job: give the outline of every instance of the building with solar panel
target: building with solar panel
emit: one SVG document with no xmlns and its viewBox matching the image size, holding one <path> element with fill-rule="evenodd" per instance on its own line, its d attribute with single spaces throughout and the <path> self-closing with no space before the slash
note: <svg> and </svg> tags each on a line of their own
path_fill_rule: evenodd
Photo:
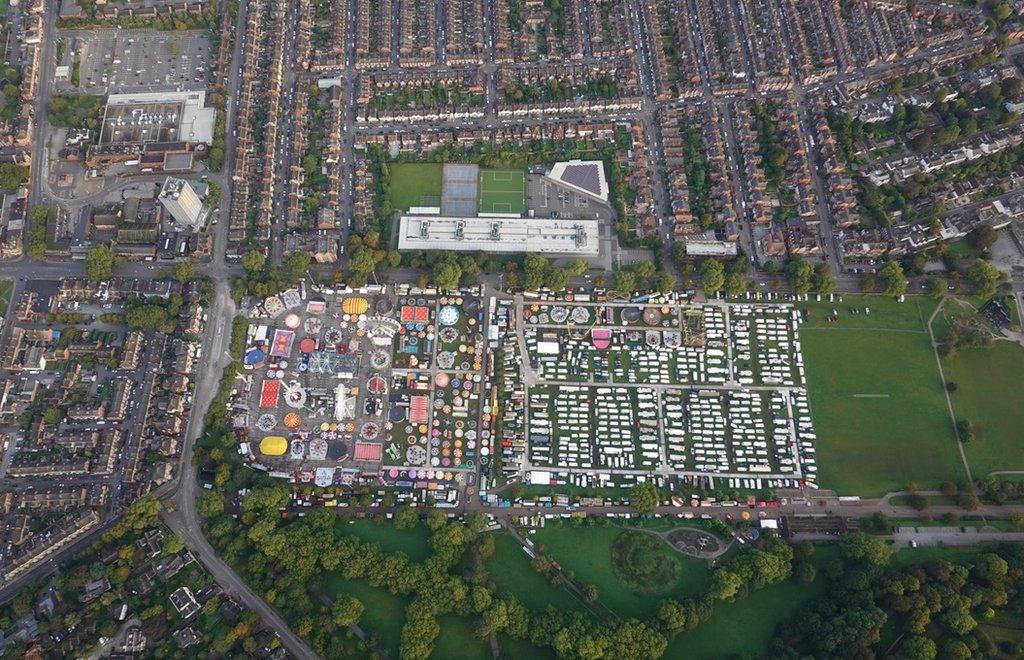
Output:
<svg viewBox="0 0 1024 660">
<path fill-rule="evenodd" d="M 576 192 L 589 196 L 607 204 L 609 196 L 609 187 L 604 171 L 604 165 L 602 161 L 587 161 L 573 160 L 565 162 L 556 163 L 546 175 L 552 182 Z"/>
</svg>

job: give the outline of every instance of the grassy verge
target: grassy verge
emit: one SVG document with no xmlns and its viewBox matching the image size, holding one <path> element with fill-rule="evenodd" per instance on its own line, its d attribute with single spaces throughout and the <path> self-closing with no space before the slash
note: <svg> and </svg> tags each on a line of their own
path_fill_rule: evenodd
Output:
<svg viewBox="0 0 1024 660">
<path fill-rule="evenodd" d="M 8 278 L 0 279 L 0 316 L 6 316 L 10 305 L 14 282 Z"/>
</svg>

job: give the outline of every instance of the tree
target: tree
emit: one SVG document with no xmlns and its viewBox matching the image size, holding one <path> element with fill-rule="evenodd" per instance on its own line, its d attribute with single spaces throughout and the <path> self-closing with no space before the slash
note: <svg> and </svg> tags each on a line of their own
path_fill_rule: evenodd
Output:
<svg viewBox="0 0 1024 660">
<path fill-rule="evenodd" d="M 308 252 L 301 251 L 297 252 L 293 252 L 284 259 L 282 264 L 284 272 L 285 279 L 291 282 L 296 282 L 303 278 L 312 260 L 311 256 Z"/>
<path fill-rule="evenodd" d="M 902 295 L 906 290 L 906 282 L 903 270 L 899 263 L 894 261 L 888 261 L 878 272 L 878 278 L 882 285 L 884 294 L 895 297 Z"/>
<path fill-rule="evenodd" d="M 111 249 L 106 245 L 99 245 L 92 248 L 87 252 L 85 260 L 85 267 L 86 275 L 90 280 L 97 281 L 109 279 L 112 275 L 114 263 L 114 255 Z"/>
<path fill-rule="evenodd" d="M 176 554 L 182 551 L 185 546 L 184 541 L 177 535 L 172 533 L 165 537 L 162 547 L 162 552 L 169 554 Z"/>
<path fill-rule="evenodd" d="M 957 434 L 961 442 L 966 444 L 972 442 L 976 439 L 976 436 L 973 425 L 969 420 L 961 419 L 956 421 L 956 428 Z"/>
<path fill-rule="evenodd" d="M 891 552 L 890 546 L 882 539 L 862 532 L 845 534 L 840 543 L 840 550 L 843 557 L 850 561 L 863 562 L 879 566 L 889 564 Z"/>
<path fill-rule="evenodd" d="M 262 270 L 266 262 L 265 256 L 257 250 L 253 249 L 242 256 L 241 262 L 246 271 L 251 274 L 258 273 Z"/>
<path fill-rule="evenodd" d="M 568 271 L 565 269 L 557 268 L 553 268 L 549 270 L 546 280 L 546 286 L 553 291 L 564 291 L 568 282 Z"/>
<path fill-rule="evenodd" d="M 990 224 L 983 223 L 968 233 L 967 238 L 968 243 L 978 250 L 983 251 L 987 250 L 994 244 L 997 239 L 997 232 Z"/>
<path fill-rule="evenodd" d="M 332 615 L 335 624 L 340 627 L 347 627 L 356 623 L 361 617 L 365 608 L 362 602 L 357 597 L 348 597 L 337 600 L 332 607 Z"/>
<path fill-rule="evenodd" d="M 976 511 L 980 506 L 980 501 L 977 495 L 973 492 L 965 491 L 958 496 L 957 503 L 959 507 L 967 511 Z"/>
<path fill-rule="evenodd" d="M 63 416 L 63 414 L 60 408 L 56 406 L 49 406 L 44 411 L 42 417 L 44 423 L 49 426 L 55 426 L 59 424 Z"/>
<path fill-rule="evenodd" d="M 190 261 L 179 261 L 174 264 L 171 269 L 171 275 L 177 282 L 184 283 L 190 281 L 195 277 L 196 268 L 194 263 Z"/>
<path fill-rule="evenodd" d="M 224 499 L 220 492 L 209 490 L 204 490 L 200 495 L 197 502 L 197 509 L 200 515 L 205 518 L 211 518 L 220 515 L 224 509 Z"/>
<path fill-rule="evenodd" d="M 983 298 L 989 298 L 995 294 L 997 287 L 1003 276 L 1001 272 L 993 265 L 989 262 L 983 259 L 976 259 L 968 269 L 966 275 L 977 295 Z"/>
<path fill-rule="evenodd" d="M 666 271 L 659 274 L 655 284 L 655 289 L 662 293 L 667 293 L 673 291 L 676 286 L 676 277 L 671 273 Z"/>
<path fill-rule="evenodd" d="M 394 525 L 396 529 L 401 530 L 410 529 L 416 526 L 418 522 L 418 513 L 416 509 L 408 506 L 398 508 L 394 515 Z"/>
<path fill-rule="evenodd" d="M 524 259 L 523 263 L 524 275 L 524 287 L 528 290 L 537 290 L 543 286 L 550 266 L 549 260 L 542 256 L 534 254 L 528 254 Z"/>
<path fill-rule="evenodd" d="M 860 278 L 858 284 L 858 288 L 861 293 L 870 293 L 874 291 L 876 286 L 875 278 L 871 274 L 867 274 Z"/>
<path fill-rule="evenodd" d="M 899 657 L 909 660 L 934 660 L 937 655 L 937 648 L 934 641 L 927 637 L 920 635 L 911 635 L 904 638 L 899 649 Z"/>
<path fill-rule="evenodd" d="M 945 295 L 947 288 L 945 280 L 937 276 L 929 276 L 926 281 L 926 290 L 928 295 L 935 298 L 940 298 Z"/>
<path fill-rule="evenodd" d="M 10 191 L 23 185 L 27 182 L 29 175 L 29 167 L 27 166 L 10 163 L 4 163 L 0 165 L 0 190 Z M 13 87 L 16 95 L 20 93 L 19 88 L 12 86 L 8 86 L 8 88 Z M 5 88 L 5 93 L 7 92 L 7 88 Z"/>
<path fill-rule="evenodd" d="M 992 14 L 997 22 L 1002 23 L 1012 15 L 1013 9 L 1011 5 L 1004 0 L 995 6 L 992 10 Z"/>
<path fill-rule="evenodd" d="M 816 574 L 816 570 L 813 564 L 807 561 L 803 561 L 794 565 L 793 570 L 793 577 L 796 582 L 802 585 L 810 585 L 815 580 Z"/>
<path fill-rule="evenodd" d="M 791 287 L 795 293 L 802 294 L 808 293 L 811 289 L 813 284 L 814 267 L 808 262 L 801 259 L 792 259 L 788 264 L 786 269 L 787 277 Z"/>
<path fill-rule="evenodd" d="M 583 259 L 576 259 L 571 261 L 566 265 L 566 269 L 571 276 L 581 276 L 587 273 L 589 269 L 587 262 Z"/>
<path fill-rule="evenodd" d="M 597 585 L 593 583 L 589 583 L 585 585 L 584 590 L 584 596 L 588 603 L 592 603 L 596 602 L 599 596 L 599 589 Z"/>
<path fill-rule="evenodd" d="M 646 481 L 634 485 L 630 490 L 629 498 L 631 506 L 640 514 L 645 514 L 652 513 L 656 507 L 660 504 L 661 496 L 658 488 L 652 481 Z"/>
<path fill-rule="evenodd" d="M 428 515 L 425 522 L 427 528 L 433 532 L 437 531 L 447 523 L 447 517 L 443 511 L 439 509 L 432 509 Z"/>
<path fill-rule="evenodd" d="M 745 277 L 741 273 L 733 272 L 727 275 L 725 279 L 724 286 L 726 292 L 729 296 L 736 297 L 740 296 L 747 289 L 747 282 Z"/>
<path fill-rule="evenodd" d="M 439 289 L 446 290 L 451 290 L 456 289 L 459 285 L 462 273 L 461 269 L 457 263 L 453 261 L 443 261 L 435 264 L 434 271 L 434 283 Z"/>
<path fill-rule="evenodd" d="M 820 262 L 814 266 L 814 273 L 812 277 L 812 289 L 816 292 L 822 294 L 829 294 L 834 292 L 836 288 L 836 282 L 834 274 L 830 266 L 827 262 Z"/>
<path fill-rule="evenodd" d="M 613 275 L 613 288 L 618 294 L 624 297 L 630 296 L 635 292 L 637 287 L 636 276 L 633 272 L 626 270 L 617 270 Z"/>
<path fill-rule="evenodd" d="M 720 568 L 713 573 L 711 584 L 708 590 L 708 595 L 717 600 L 729 600 L 735 597 L 742 585 L 742 581 L 741 577 L 732 571 L 724 568 Z"/>
<path fill-rule="evenodd" d="M 655 264 L 651 261 L 643 261 L 638 263 L 633 267 L 633 271 L 639 281 L 647 281 L 653 276 L 656 270 Z"/>
<path fill-rule="evenodd" d="M 725 278 L 724 267 L 721 262 L 713 259 L 706 259 L 701 263 L 700 270 L 700 276 L 701 286 L 706 294 L 712 294 L 723 289 L 725 282 Z"/>
</svg>

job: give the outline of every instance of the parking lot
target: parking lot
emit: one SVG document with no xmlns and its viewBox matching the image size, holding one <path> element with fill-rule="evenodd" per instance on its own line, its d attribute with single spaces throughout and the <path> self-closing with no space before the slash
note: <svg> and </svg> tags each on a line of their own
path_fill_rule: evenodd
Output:
<svg viewBox="0 0 1024 660">
<path fill-rule="evenodd" d="M 88 30 L 65 34 L 60 37 L 66 44 L 60 64 L 69 67 L 69 76 L 57 80 L 58 87 L 64 90 L 76 89 L 74 68 L 78 69 L 77 90 L 93 93 L 118 93 L 205 89 L 210 58 L 210 46 L 208 36 L 202 31 L 169 32 L 150 30 Z"/>
</svg>

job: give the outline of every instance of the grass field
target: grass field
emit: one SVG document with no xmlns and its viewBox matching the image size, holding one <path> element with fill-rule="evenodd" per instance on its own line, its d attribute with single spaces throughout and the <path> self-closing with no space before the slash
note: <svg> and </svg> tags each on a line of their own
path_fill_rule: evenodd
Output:
<svg viewBox="0 0 1024 660">
<path fill-rule="evenodd" d="M 535 647 L 527 640 L 514 640 L 504 635 L 499 635 L 500 658 L 510 660 L 518 660 L 524 658 L 531 660 L 553 660 L 557 657 L 555 653 L 550 647 Z"/>
<path fill-rule="evenodd" d="M 935 487 L 940 481 L 960 479 L 963 472 L 938 370 L 925 325 L 937 302 L 928 298 L 912 297 L 902 304 L 882 296 L 846 296 L 841 303 L 799 303 L 811 316 L 801 330 L 808 391 L 817 434 L 818 473 L 820 485 L 847 494 L 878 496 L 888 491 L 902 489 L 911 479 L 925 487 Z M 828 323 L 826 319 L 834 308 L 839 312 L 837 323 Z M 872 309 L 870 314 L 862 313 L 865 307 Z M 862 310 L 853 315 L 851 307 Z"/>
<path fill-rule="evenodd" d="M 992 619 L 981 624 L 980 627 L 996 644 L 1006 641 L 1022 644 L 1024 644 L 1024 622 L 1010 613 L 1006 612 L 1002 612 Z"/>
<path fill-rule="evenodd" d="M 525 175 L 523 171 L 515 170 L 497 170 L 481 169 L 479 183 L 479 212 L 484 213 L 504 213 L 523 214 L 525 210 Z"/>
<path fill-rule="evenodd" d="M 414 206 L 439 206 L 442 184 L 442 163 L 395 163 L 390 165 L 391 176 L 389 189 L 390 203 L 396 209 L 406 210 Z"/>
<path fill-rule="evenodd" d="M 379 635 L 381 647 L 387 650 L 392 657 L 397 657 L 401 634 L 401 630 L 405 620 L 405 609 L 410 599 L 391 595 L 388 591 L 372 587 L 364 580 L 347 581 L 337 572 L 329 572 L 322 577 L 324 591 L 333 599 L 348 596 L 354 596 L 362 602 L 365 608 L 359 625 L 370 634 Z"/>
<path fill-rule="evenodd" d="M 441 632 L 435 643 L 434 650 L 431 657 L 449 660 L 486 660 L 491 658 L 490 647 L 488 643 L 477 638 L 470 620 L 466 618 L 453 615 L 447 615 L 439 619 Z"/>
<path fill-rule="evenodd" d="M 396 530 L 392 521 L 381 519 L 349 519 L 339 518 L 337 522 L 337 529 L 339 533 L 356 537 L 363 541 L 377 543 L 385 553 L 400 551 L 405 553 L 414 564 L 424 561 L 431 553 L 429 545 L 429 532 L 425 526 L 420 524 L 409 530 Z"/>
<path fill-rule="evenodd" d="M 697 628 L 679 635 L 671 641 L 665 655 L 666 658 L 685 658 L 692 660 L 735 657 L 748 655 L 755 657 L 765 651 L 778 623 L 794 615 L 801 607 L 824 594 L 828 587 L 828 582 L 820 573 L 821 567 L 827 559 L 838 554 L 836 546 L 817 546 L 812 561 L 819 570 L 819 575 L 811 585 L 806 587 L 791 581 L 786 581 L 755 592 L 734 603 L 718 603 L 711 617 Z"/>
<path fill-rule="evenodd" d="M 508 593 L 517 597 L 526 608 L 532 611 L 543 611 L 549 604 L 561 611 L 585 611 L 586 607 L 566 588 L 552 585 L 547 579 L 533 570 L 530 559 L 521 548 L 518 542 L 507 534 L 495 533 L 495 554 L 487 561 L 487 571 L 496 584 L 498 594 Z"/>
<path fill-rule="evenodd" d="M 680 597 L 697 594 L 703 591 L 709 579 L 710 572 L 704 562 L 683 556 L 664 545 L 663 553 L 678 564 L 675 580 L 654 593 L 639 593 L 620 580 L 613 568 L 611 558 L 612 544 L 623 529 L 611 526 L 580 527 L 552 526 L 540 529 L 534 537 L 534 541 L 545 546 L 549 555 L 567 571 L 571 571 L 577 581 L 596 584 L 599 591 L 599 601 L 608 608 L 621 616 L 628 616 L 644 619 L 654 614 L 661 599 L 667 597 Z"/>
<path fill-rule="evenodd" d="M 1024 418 L 1020 415 L 1024 407 L 1024 349 L 1018 344 L 1007 341 L 997 341 L 992 347 L 962 350 L 953 357 L 944 359 L 943 366 L 947 379 L 957 383 L 958 387 L 952 398 L 957 418 L 969 420 L 975 428 L 976 439 L 964 447 L 974 477 L 979 478 L 994 470 L 1024 470 Z"/>
</svg>

